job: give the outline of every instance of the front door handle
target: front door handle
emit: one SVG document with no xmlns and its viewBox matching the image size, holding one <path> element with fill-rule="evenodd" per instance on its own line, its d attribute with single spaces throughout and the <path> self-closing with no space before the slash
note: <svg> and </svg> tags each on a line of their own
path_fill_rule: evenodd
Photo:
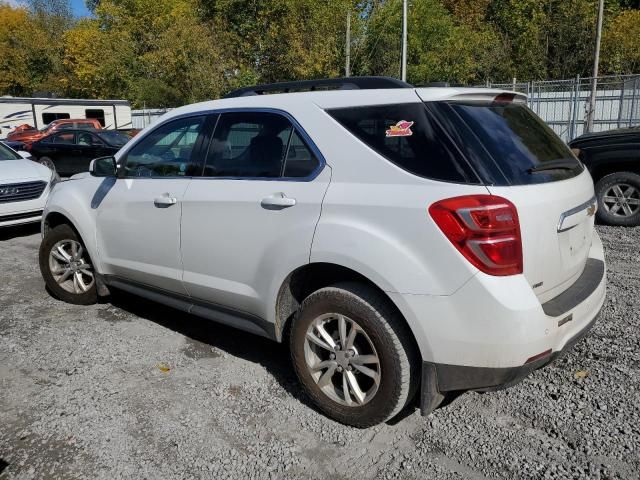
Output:
<svg viewBox="0 0 640 480">
<path fill-rule="evenodd" d="M 173 197 L 168 194 L 158 197 L 154 198 L 154 205 L 159 208 L 166 208 L 170 206 L 175 205 L 177 202 L 177 198 Z"/>
<path fill-rule="evenodd" d="M 284 193 L 279 192 L 270 196 L 263 198 L 261 202 L 261 206 L 266 209 L 271 210 L 279 210 L 291 207 L 296 205 L 296 199 L 287 197 Z"/>
</svg>

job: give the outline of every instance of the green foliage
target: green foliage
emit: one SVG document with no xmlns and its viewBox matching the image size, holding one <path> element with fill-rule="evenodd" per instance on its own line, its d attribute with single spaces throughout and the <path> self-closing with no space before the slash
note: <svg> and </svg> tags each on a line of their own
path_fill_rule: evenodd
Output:
<svg viewBox="0 0 640 480">
<path fill-rule="evenodd" d="M 28 95 L 37 90 L 50 90 L 62 96 L 130 99 L 136 106 L 169 107 L 218 97 L 232 89 L 251 84 L 276 81 L 341 76 L 344 72 L 346 15 L 351 13 L 351 69 L 354 75 L 399 75 L 401 58 L 400 40 L 402 0 L 87 0 L 94 17 L 80 20 L 72 18 L 68 0 L 26 0 L 27 8 L 13 8 L 0 2 L 0 94 Z M 562 78 L 590 74 L 593 55 L 597 0 L 409 0 L 408 80 L 415 84 L 445 80 L 453 83 L 482 84 L 488 79 L 499 81 Z M 601 73 L 637 73 L 640 69 L 640 5 L 637 0 L 606 0 Z"/>
<path fill-rule="evenodd" d="M 627 10 L 622 12 L 618 15 L 610 22 L 609 27 L 605 32 L 603 38 L 603 65 L 607 71 L 613 71 L 625 74 L 638 73 L 640 70 L 640 10 Z"/>
</svg>

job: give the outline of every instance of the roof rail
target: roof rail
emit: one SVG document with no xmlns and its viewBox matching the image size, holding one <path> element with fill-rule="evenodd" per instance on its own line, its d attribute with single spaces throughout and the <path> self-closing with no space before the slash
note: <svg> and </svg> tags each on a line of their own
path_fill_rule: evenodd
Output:
<svg viewBox="0 0 640 480">
<path fill-rule="evenodd" d="M 293 91 L 312 91 L 320 89 L 338 89 L 342 90 L 361 89 L 413 88 L 413 86 L 396 78 L 380 76 L 363 76 L 359 77 L 348 77 L 273 83 L 246 87 L 232 91 L 222 98 L 231 98 L 247 96 L 260 95 L 267 93 L 289 93 Z"/>
</svg>

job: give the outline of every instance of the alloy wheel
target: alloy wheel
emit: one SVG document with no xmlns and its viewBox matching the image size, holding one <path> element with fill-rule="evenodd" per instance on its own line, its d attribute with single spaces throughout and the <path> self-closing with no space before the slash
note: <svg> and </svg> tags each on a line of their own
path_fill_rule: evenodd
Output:
<svg viewBox="0 0 640 480">
<path fill-rule="evenodd" d="M 75 240 L 69 240 L 58 241 L 51 249 L 49 257 L 49 268 L 54 279 L 62 288 L 68 292 L 76 294 L 82 294 L 87 292 L 93 287 L 95 280 L 91 264 L 84 259 L 85 252 L 81 244 Z"/>
<path fill-rule="evenodd" d="M 622 217 L 630 217 L 637 213 L 640 208 L 640 191 L 633 186 L 628 184 L 621 183 L 613 185 L 606 190 L 603 199 L 603 205 L 606 211 L 615 216 Z"/>
<path fill-rule="evenodd" d="M 380 360 L 372 341 L 359 324 L 345 315 L 331 313 L 322 315 L 313 320 L 307 330 L 304 348 L 305 359 L 308 371 L 321 391 L 332 400 L 342 405 L 353 407 L 365 405 L 377 394 L 381 379 Z"/>
</svg>

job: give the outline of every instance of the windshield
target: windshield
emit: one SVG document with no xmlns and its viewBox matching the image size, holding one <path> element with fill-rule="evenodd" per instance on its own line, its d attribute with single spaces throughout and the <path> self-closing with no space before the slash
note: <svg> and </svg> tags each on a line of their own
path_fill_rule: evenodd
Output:
<svg viewBox="0 0 640 480">
<path fill-rule="evenodd" d="M 0 143 L 0 161 L 5 160 L 14 160 L 22 158 L 16 153 L 1 142 Z"/>
<path fill-rule="evenodd" d="M 117 132 L 100 132 L 99 136 L 105 141 L 110 144 L 119 147 L 125 145 L 129 141 L 129 137 L 121 134 Z"/>
<path fill-rule="evenodd" d="M 566 144 L 539 118 L 524 105 L 512 103 L 484 102 L 432 102 L 427 106 L 448 126 L 447 130 L 460 139 L 459 143 L 484 177 L 490 179 L 490 183 L 497 185 L 517 185 L 549 182 L 571 178 L 582 172 L 583 166 L 574 156 Z"/>
</svg>

